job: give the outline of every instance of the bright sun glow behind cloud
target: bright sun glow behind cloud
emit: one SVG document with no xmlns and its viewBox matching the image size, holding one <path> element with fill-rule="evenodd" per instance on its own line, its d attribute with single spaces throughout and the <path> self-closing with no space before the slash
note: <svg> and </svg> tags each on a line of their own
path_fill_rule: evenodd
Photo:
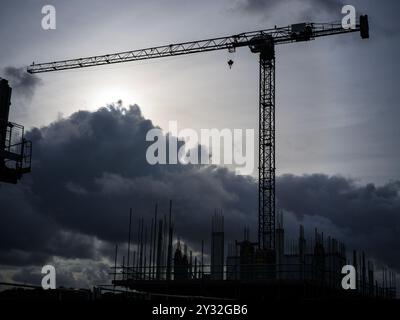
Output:
<svg viewBox="0 0 400 320">
<path fill-rule="evenodd" d="M 88 92 L 88 96 L 92 96 L 91 102 L 89 108 L 91 109 L 95 109 L 99 106 L 103 106 L 108 104 L 117 102 L 118 100 L 122 100 L 125 105 L 133 104 L 137 101 L 135 94 L 132 93 L 132 90 L 127 90 L 126 88 L 122 88 L 118 86 L 108 86 L 106 87 L 101 87 L 97 89 L 93 89 Z"/>
</svg>

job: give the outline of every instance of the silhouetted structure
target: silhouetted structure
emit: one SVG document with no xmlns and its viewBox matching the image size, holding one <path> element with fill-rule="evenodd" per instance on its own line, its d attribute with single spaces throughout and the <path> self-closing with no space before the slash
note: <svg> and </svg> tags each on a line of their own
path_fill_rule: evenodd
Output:
<svg viewBox="0 0 400 320">
<path fill-rule="evenodd" d="M 212 215 L 211 250 L 206 256 L 209 264 L 204 262 L 204 246 L 202 241 L 202 251 L 194 256 L 191 249 L 188 255 L 188 246 L 178 239 L 174 246 L 172 236 L 166 237 L 165 221 L 161 219 L 153 232 L 158 238 L 149 241 L 158 243 L 153 252 L 139 249 L 146 246 L 147 238 L 142 239 L 144 224 L 143 219 L 140 219 L 138 234 L 139 266 L 126 266 L 123 258 L 121 266 L 115 267 L 113 284 L 151 294 L 189 296 L 193 295 L 237 299 L 242 297 L 260 299 L 389 299 L 396 298 L 396 281 L 394 273 L 383 270 L 380 285 L 376 280 L 374 267 L 371 261 L 366 261 L 365 254 L 353 253 L 353 264 L 357 270 L 356 290 L 344 290 L 340 284 L 344 275 L 341 272 L 343 266 L 348 264 L 345 245 L 337 240 L 328 236 L 327 238 L 315 228 L 313 239 L 306 239 L 304 228 L 301 224 L 297 240 L 293 241 L 285 238 L 282 213 L 277 215 L 276 244 L 276 252 L 271 256 L 270 251 L 260 249 L 257 242 L 250 241 L 249 229 L 245 228 L 243 240 L 228 244 L 227 257 L 224 256 L 225 248 L 224 219 L 221 213 Z M 165 258 L 165 247 L 175 248 L 172 260 L 169 265 Z M 173 221 L 171 217 L 168 224 L 172 230 Z M 156 262 L 150 256 L 157 256 Z M 199 257 L 200 265 L 196 264 Z"/>
<path fill-rule="evenodd" d="M 15 184 L 21 178 L 23 174 L 30 172 L 31 168 L 31 155 L 32 147 L 31 142 L 24 138 L 24 127 L 20 125 L 8 121 L 11 102 L 12 89 L 9 85 L 7 80 L 0 78 L 0 182 L 13 183 Z"/>
<path fill-rule="evenodd" d="M 187 248 L 184 253 L 182 253 L 180 241 L 178 240 L 177 246 L 174 257 L 174 279 L 179 280 L 185 279 L 189 279 L 189 264 L 187 254 Z"/>
<path fill-rule="evenodd" d="M 211 278 L 217 280 L 223 280 L 224 266 L 224 219 L 222 214 L 217 214 L 217 213 L 213 216 L 212 221 L 211 248 Z"/>
</svg>

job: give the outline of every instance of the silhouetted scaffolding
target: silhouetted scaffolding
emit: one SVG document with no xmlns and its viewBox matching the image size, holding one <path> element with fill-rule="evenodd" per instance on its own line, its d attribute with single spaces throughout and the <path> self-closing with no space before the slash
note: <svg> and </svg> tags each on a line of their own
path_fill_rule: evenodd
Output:
<svg viewBox="0 0 400 320">
<path fill-rule="evenodd" d="M 341 285 L 343 277 L 342 267 L 350 262 L 347 258 L 345 245 L 333 237 L 326 237 L 315 228 L 313 238 L 306 238 L 304 227 L 300 225 L 297 241 L 285 239 L 282 213 L 277 213 L 276 234 L 276 256 L 268 257 L 269 251 L 259 249 L 257 242 L 250 241 L 250 233 L 247 226 L 244 230 L 243 240 L 229 243 L 226 258 L 225 251 L 224 218 L 221 211 L 215 213 L 211 219 L 211 249 L 209 255 L 204 250 L 204 240 L 201 245 L 201 252 L 189 248 L 187 243 L 178 238 L 174 238 L 174 225 L 172 217 L 172 201 L 170 203 L 168 220 L 165 214 L 160 220 L 157 205 L 149 228 L 145 226 L 144 219 L 140 218 L 137 224 L 136 244 L 130 244 L 131 235 L 128 231 L 128 249 L 135 248 L 132 255 L 128 253 L 128 259 L 122 256 L 121 264 L 117 265 L 117 250 L 113 274 L 113 285 L 150 293 L 167 294 L 188 294 L 195 292 L 220 298 L 235 298 L 256 292 L 263 298 L 273 293 L 289 294 L 289 288 L 304 298 L 309 297 L 392 299 L 396 297 L 396 276 L 393 272 L 383 269 L 379 274 L 379 281 L 372 261 L 366 260 L 365 254 L 354 251 L 352 263 L 357 270 L 356 290 L 344 290 Z M 150 229 L 150 236 L 146 233 Z M 131 263 L 130 256 L 134 256 Z"/>
<path fill-rule="evenodd" d="M 11 96 L 12 90 L 7 80 L 0 78 L 0 182 L 13 183 L 15 184 L 22 176 L 22 175 L 31 171 L 31 160 L 32 146 L 31 141 L 25 140 L 24 127 L 22 126 L 8 121 L 11 102 Z"/>
</svg>

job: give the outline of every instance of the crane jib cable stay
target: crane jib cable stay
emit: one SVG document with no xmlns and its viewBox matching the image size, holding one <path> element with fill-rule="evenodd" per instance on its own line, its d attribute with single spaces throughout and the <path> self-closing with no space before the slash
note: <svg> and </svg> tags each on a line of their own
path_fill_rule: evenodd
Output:
<svg viewBox="0 0 400 320">
<path fill-rule="evenodd" d="M 38 64 L 34 63 L 27 68 L 27 72 L 32 74 L 65 70 L 143 60 L 228 49 L 230 53 L 241 47 L 249 47 L 251 52 L 259 54 L 259 163 L 258 196 L 258 249 L 264 251 L 267 259 L 275 259 L 275 166 L 276 162 L 275 155 L 275 46 L 278 45 L 313 40 L 320 37 L 356 32 L 360 32 L 361 38 L 365 39 L 369 38 L 368 15 L 360 16 L 354 28 L 344 29 L 340 23 L 299 23 L 288 26 L 242 33 L 226 37 L 221 37 L 166 45 L 110 54 Z"/>
</svg>

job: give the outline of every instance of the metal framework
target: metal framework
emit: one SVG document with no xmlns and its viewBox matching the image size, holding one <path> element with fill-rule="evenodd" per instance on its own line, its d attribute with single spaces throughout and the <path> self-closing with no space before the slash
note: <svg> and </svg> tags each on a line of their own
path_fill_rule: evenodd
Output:
<svg viewBox="0 0 400 320">
<path fill-rule="evenodd" d="M 259 205 L 258 242 L 260 248 L 271 250 L 275 249 L 275 63 L 274 48 L 272 44 L 271 51 L 264 51 L 260 53 L 260 79 L 259 84 L 260 88 L 259 93 L 260 94 L 259 101 L 259 186 L 258 190 L 259 194 Z"/>
<path fill-rule="evenodd" d="M 7 80 L 0 78 L 0 182 L 16 184 L 23 175 L 31 171 L 31 162 L 32 146 L 31 141 L 26 140 L 24 134 L 24 127 L 15 123 L 9 122 L 9 114 L 11 103 L 12 90 Z"/>
<path fill-rule="evenodd" d="M 24 127 L 18 124 L 1 120 L 0 121 L 0 137 L 2 141 L 0 147 L 0 182 L 12 183 L 15 184 L 21 178 L 23 174 L 29 173 L 31 170 L 31 165 L 32 145 L 31 141 L 25 139 L 24 131 Z"/>
<path fill-rule="evenodd" d="M 258 249 L 274 251 L 275 247 L 275 45 L 312 40 L 319 37 L 356 32 L 360 32 L 362 39 L 369 37 L 368 20 L 367 16 L 360 16 L 360 20 L 354 28 L 344 29 L 340 23 L 303 23 L 277 28 L 248 32 L 230 36 L 161 46 L 110 54 L 38 64 L 34 63 L 27 68 L 28 73 L 38 73 L 65 70 L 133 61 L 166 57 L 226 49 L 232 51 L 240 47 L 250 47 L 251 51 L 260 54 L 259 120 L 259 204 L 258 213 L 259 220 L 258 237 Z"/>
<path fill-rule="evenodd" d="M 234 50 L 239 47 L 251 46 L 255 40 L 268 36 L 273 38 L 275 44 L 283 44 L 308 40 L 312 40 L 317 37 L 345 33 L 349 33 L 360 30 L 360 25 L 358 24 L 355 29 L 343 29 L 340 23 L 305 23 L 303 24 L 297 24 L 308 28 L 312 34 L 306 38 L 298 32 L 294 32 L 293 27 L 298 25 L 247 32 L 231 36 L 214 38 L 203 40 L 179 43 L 122 52 L 75 59 L 64 60 L 46 63 L 32 64 L 26 69 L 30 73 L 39 73 L 72 69 L 95 66 L 157 58 L 211 51 L 228 49 L 229 50 Z"/>
</svg>

